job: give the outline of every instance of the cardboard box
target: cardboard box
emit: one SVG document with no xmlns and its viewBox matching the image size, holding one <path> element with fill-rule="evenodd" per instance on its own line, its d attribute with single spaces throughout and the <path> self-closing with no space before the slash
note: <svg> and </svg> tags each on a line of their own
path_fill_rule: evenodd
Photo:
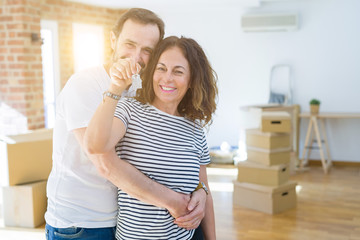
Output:
<svg viewBox="0 0 360 240">
<path fill-rule="evenodd" d="M 3 187 L 4 221 L 5 226 L 12 227 L 30 227 L 32 228 L 37 227 L 45 223 L 44 216 L 47 208 L 46 185 L 47 181 L 40 181 L 38 182 L 15 186 Z"/>
<path fill-rule="evenodd" d="M 247 147 L 247 160 L 253 162 L 259 163 L 264 165 L 266 166 L 270 166 L 282 164 L 286 164 L 290 163 L 291 155 L 291 153 L 290 148 L 271 150 L 259 148 Z"/>
<path fill-rule="evenodd" d="M 237 177 L 238 182 L 246 182 L 263 185 L 270 186 L 277 186 L 281 185 L 285 183 L 289 180 L 289 165 L 287 164 L 276 165 L 268 167 L 261 164 L 250 162 L 248 161 L 238 162 L 237 168 L 238 166 L 238 179 Z"/>
<path fill-rule="evenodd" d="M 249 129 L 247 130 L 246 131 L 246 142 L 247 146 L 259 148 L 269 149 L 290 148 L 291 146 L 291 138 L 289 133 L 279 133 L 263 132 L 259 129 Z"/>
<path fill-rule="evenodd" d="M 263 112 L 261 118 L 261 130 L 264 132 L 290 132 L 292 131 L 291 124 L 291 117 L 289 113 L 281 111 L 275 112 Z"/>
<path fill-rule="evenodd" d="M 21 184 L 43 180 L 47 179 L 50 173 L 52 166 L 52 129 L 42 129 L 19 135 L 9 136 L 0 136 L 0 172 L 1 182 L 3 186 L 13 186 Z"/>
<path fill-rule="evenodd" d="M 295 189 L 296 185 L 296 182 L 290 181 L 280 186 L 276 187 L 265 186 L 256 184 L 240 182 L 235 181 L 234 183 L 233 202 L 235 206 L 239 206 L 251 209 L 270 214 L 274 214 L 282 212 L 295 207 L 296 205 L 296 193 Z"/>
<path fill-rule="evenodd" d="M 234 163 L 233 156 L 234 158 L 234 153 L 232 152 L 225 152 L 220 150 L 210 151 L 210 157 L 211 163 L 228 164 L 232 164 Z"/>
</svg>

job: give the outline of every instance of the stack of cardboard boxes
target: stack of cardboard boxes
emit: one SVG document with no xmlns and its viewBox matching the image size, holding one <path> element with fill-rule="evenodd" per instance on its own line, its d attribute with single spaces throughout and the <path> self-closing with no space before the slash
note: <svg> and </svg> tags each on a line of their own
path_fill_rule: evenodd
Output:
<svg viewBox="0 0 360 240">
<path fill-rule="evenodd" d="M 295 192 L 296 183 L 289 180 L 289 170 L 291 146 L 291 134 L 292 128 L 290 115 L 286 112 L 263 112 L 261 118 L 261 129 L 249 129 L 246 133 L 246 137 L 248 160 L 243 162 L 238 162 L 238 177 L 234 184 L 234 204 L 240 206 L 271 214 L 279 213 L 292 208 L 296 207 L 296 190 Z"/>
<path fill-rule="evenodd" d="M 45 129 L 34 131 L 30 133 L 13 136 L 0 136 L 0 172 L 2 188 L 3 201 L 3 216 L 5 226 L 14 227 L 37 227 L 45 223 L 44 219 L 44 215 L 47 206 L 46 189 L 46 182 L 52 166 L 52 130 Z"/>
</svg>

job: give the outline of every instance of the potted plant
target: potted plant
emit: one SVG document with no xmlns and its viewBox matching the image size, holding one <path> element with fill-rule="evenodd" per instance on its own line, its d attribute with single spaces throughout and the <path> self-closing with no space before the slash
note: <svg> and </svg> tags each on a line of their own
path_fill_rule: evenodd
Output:
<svg viewBox="0 0 360 240">
<path fill-rule="evenodd" d="M 310 104 L 310 110 L 311 114 L 317 114 L 319 113 L 319 109 L 320 101 L 317 99 L 311 99 Z"/>
</svg>

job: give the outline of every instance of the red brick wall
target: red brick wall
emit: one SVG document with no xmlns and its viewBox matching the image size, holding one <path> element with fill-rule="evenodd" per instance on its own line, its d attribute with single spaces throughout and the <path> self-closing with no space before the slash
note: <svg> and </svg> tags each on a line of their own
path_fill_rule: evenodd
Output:
<svg viewBox="0 0 360 240">
<path fill-rule="evenodd" d="M 28 121 L 28 129 L 44 128 L 43 84 L 42 77 L 41 48 L 41 42 L 31 42 L 31 34 L 34 33 L 40 35 L 40 19 L 53 20 L 58 21 L 59 51 L 61 88 L 63 86 L 74 71 L 72 35 L 72 23 L 76 23 L 96 24 L 104 27 L 105 38 L 105 58 L 107 59 L 111 52 L 109 38 L 109 33 L 113 25 L 124 10 L 115 10 L 104 8 L 91 6 L 59 0 L 0 0 L 0 100 L 21 113 L 27 117 Z"/>
</svg>

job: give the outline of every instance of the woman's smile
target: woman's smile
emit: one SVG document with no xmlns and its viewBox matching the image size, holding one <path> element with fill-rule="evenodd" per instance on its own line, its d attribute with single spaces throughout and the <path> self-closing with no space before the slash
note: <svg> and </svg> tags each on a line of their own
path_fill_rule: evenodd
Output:
<svg viewBox="0 0 360 240">
<path fill-rule="evenodd" d="M 175 87 L 166 86 L 164 85 L 160 85 L 160 87 L 163 92 L 170 93 L 174 92 L 176 89 Z"/>
</svg>

